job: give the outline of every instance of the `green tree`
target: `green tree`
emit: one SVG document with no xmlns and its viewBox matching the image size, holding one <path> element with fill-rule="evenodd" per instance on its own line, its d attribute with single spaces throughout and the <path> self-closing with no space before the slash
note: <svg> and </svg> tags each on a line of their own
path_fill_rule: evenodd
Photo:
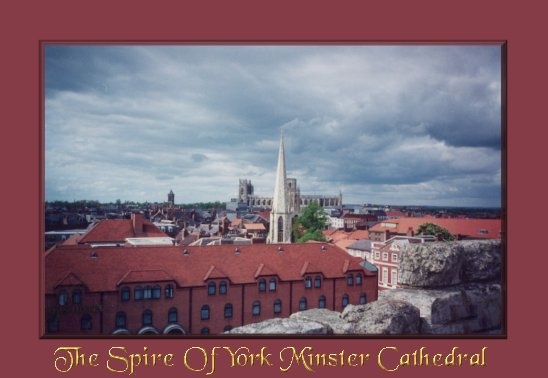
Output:
<svg viewBox="0 0 548 378">
<path fill-rule="evenodd" d="M 433 223 L 423 223 L 418 227 L 417 232 L 418 235 L 431 235 L 437 237 L 441 237 L 442 240 L 449 241 L 454 240 L 453 235 L 446 229 L 440 226 Z"/>
<path fill-rule="evenodd" d="M 293 226 L 293 238 L 298 243 L 302 243 L 310 240 L 325 241 L 325 237 L 322 232 L 325 227 L 328 217 L 320 206 L 315 203 L 311 203 L 301 211 L 301 213 L 294 219 Z"/>
</svg>

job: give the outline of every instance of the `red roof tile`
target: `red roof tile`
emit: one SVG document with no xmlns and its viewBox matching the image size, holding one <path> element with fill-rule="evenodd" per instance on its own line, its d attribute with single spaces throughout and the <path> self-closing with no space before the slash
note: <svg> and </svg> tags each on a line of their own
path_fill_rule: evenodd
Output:
<svg viewBox="0 0 548 378">
<path fill-rule="evenodd" d="M 410 227 L 416 233 L 419 226 L 424 223 L 433 223 L 448 230 L 452 235 L 460 235 L 472 238 L 476 238 L 499 239 L 501 230 L 501 219 L 495 219 L 456 218 L 445 218 L 423 217 L 419 218 L 413 217 L 406 217 L 380 222 L 368 230 L 371 232 L 388 231 L 401 234 L 406 234 Z M 386 224 L 393 224 L 397 227 L 385 227 Z"/>
<path fill-rule="evenodd" d="M 126 238 L 143 237 L 167 237 L 168 235 L 163 232 L 151 222 L 144 220 L 142 224 L 143 232 L 139 233 L 134 230 L 132 219 L 104 219 L 99 222 L 79 239 L 79 244 L 92 243 L 124 243 Z"/>
<path fill-rule="evenodd" d="M 59 246 L 46 253 L 45 262 L 46 292 L 52 292 L 57 284 L 70 273 L 77 276 L 93 291 L 112 291 L 117 289 L 117 284 L 127 276 L 128 272 L 135 274 L 144 274 L 143 281 L 156 280 L 161 277 L 172 277 L 179 286 L 202 286 L 204 278 L 218 269 L 218 274 L 225 274 L 230 281 L 236 284 L 251 283 L 256 282 L 256 274 L 262 263 L 261 274 L 276 274 L 283 281 L 302 280 L 301 271 L 306 261 L 314 262 L 314 269 L 321 273 L 327 278 L 343 277 L 345 263 L 352 270 L 363 270 L 360 264 L 362 259 L 350 256 L 343 250 L 333 245 L 325 244 L 262 244 L 233 246 L 227 245 L 200 247 L 184 246 L 112 247 L 92 248 L 86 245 L 72 246 Z M 141 272 L 156 271 L 155 275 Z M 277 251 L 280 245 L 284 251 Z M 188 249 L 188 255 L 182 252 Z M 320 247 L 326 245 L 325 251 Z M 210 271 L 212 266 L 216 269 Z"/>
</svg>

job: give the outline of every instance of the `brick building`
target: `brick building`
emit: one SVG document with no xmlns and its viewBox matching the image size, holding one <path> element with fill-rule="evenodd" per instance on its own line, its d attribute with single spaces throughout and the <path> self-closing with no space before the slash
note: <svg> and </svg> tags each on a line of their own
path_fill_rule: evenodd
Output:
<svg viewBox="0 0 548 378">
<path fill-rule="evenodd" d="M 376 300 L 378 296 L 377 272 L 375 267 L 359 258 L 350 256 L 338 247 L 323 243 L 291 244 L 224 245 L 203 247 L 179 246 L 140 246 L 98 247 L 82 244 L 56 246 L 45 254 L 45 287 L 44 330 L 46 335 L 177 334 L 218 334 L 235 327 L 276 317 L 288 317 L 291 313 L 310 308 L 326 308 L 340 312 L 348 304 L 358 304 Z"/>
</svg>

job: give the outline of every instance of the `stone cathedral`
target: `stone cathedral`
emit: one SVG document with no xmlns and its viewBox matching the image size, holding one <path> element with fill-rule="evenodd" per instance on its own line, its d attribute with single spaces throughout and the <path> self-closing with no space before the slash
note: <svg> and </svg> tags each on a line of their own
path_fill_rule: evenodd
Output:
<svg viewBox="0 0 548 378">
<path fill-rule="evenodd" d="M 284 141 L 281 135 L 280 142 L 275 183 L 273 197 L 262 197 L 254 195 L 254 189 L 250 180 L 244 179 L 239 179 L 238 201 L 254 207 L 260 207 L 271 210 L 270 219 L 270 231 L 267 239 L 267 243 L 291 243 L 291 238 L 292 218 L 299 214 L 301 206 L 306 206 L 312 203 L 315 203 L 322 207 L 331 207 L 342 208 L 342 193 L 336 196 L 316 195 L 301 195 L 296 178 L 290 178 L 286 177 Z"/>
</svg>

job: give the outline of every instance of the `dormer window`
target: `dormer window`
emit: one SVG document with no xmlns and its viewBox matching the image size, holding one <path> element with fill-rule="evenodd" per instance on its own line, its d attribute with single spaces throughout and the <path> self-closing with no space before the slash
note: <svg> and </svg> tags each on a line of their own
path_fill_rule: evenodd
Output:
<svg viewBox="0 0 548 378">
<path fill-rule="evenodd" d="M 60 306 L 63 306 L 67 304 L 68 300 L 67 292 L 64 290 L 63 290 L 59 292 L 58 297 L 58 302 Z"/>
<path fill-rule="evenodd" d="M 211 282 L 209 283 L 208 284 L 208 295 L 215 295 L 216 293 L 216 286 L 215 282 Z"/>
<path fill-rule="evenodd" d="M 266 280 L 262 278 L 260 278 L 258 284 L 259 292 L 265 292 L 266 290 Z"/>
<path fill-rule="evenodd" d="M 312 287 L 312 278 L 310 276 L 306 276 L 305 279 L 305 288 L 307 288 L 307 289 Z"/>
</svg>

